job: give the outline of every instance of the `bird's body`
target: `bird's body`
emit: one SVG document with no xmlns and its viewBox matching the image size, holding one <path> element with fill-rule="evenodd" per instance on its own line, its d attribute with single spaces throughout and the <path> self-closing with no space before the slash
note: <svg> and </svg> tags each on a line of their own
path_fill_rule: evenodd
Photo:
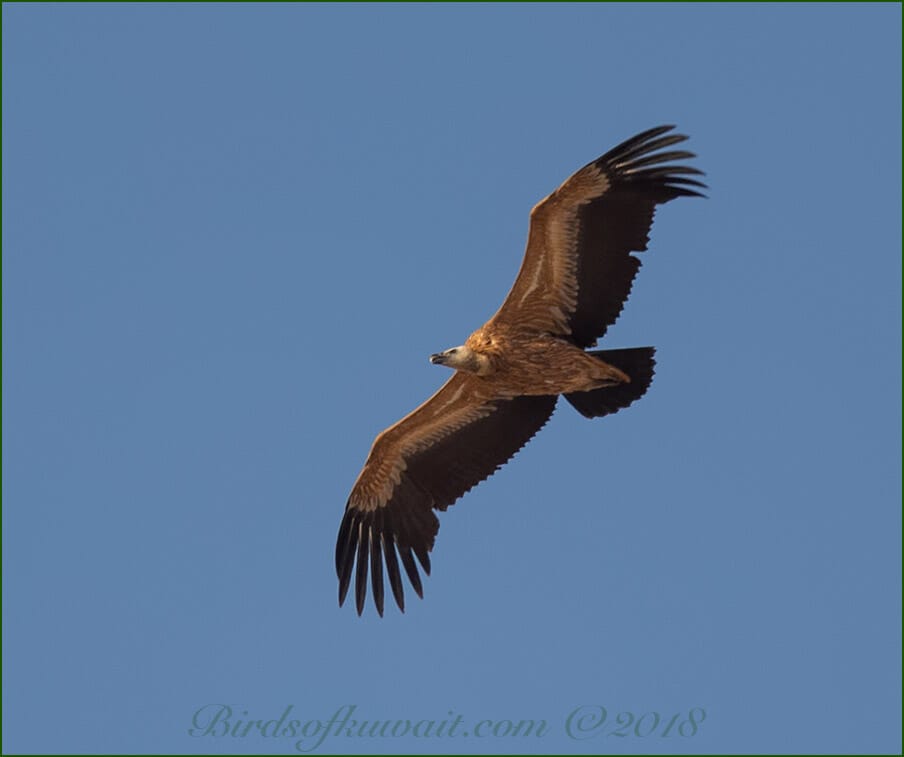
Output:
<svg viewBox="0 0 904 757">
<path fill-rule="evenodd" d="M 471 365 L 451 366 L 484 377 L 492 377 L 494 394 L 499 397 L 529 395 L 555 395 L 595 389 L 606 385 L 631 380 L 626 375 L 560 337 L 515 325 L 495 324 L 490 322 L 469 337 L 464 344 L 471 352 L 486 359 L 477 361 L 478 371 L 470 371 Z"/>
<path fill-rule="evenodd" d="M 357 613 L 363 610 L 369 576 L 377 611 L 383 615 L 383 566 L 398 606 L 405 609 L 399 560 L 417 594 L 423 595 L 416 559 L 426 574 L 430 571 L 429 555 L 439 526 L 434 510 L 443 510 L 505 463 L 548 421 L 561 394 L 585 417 L 594 418 L 617 412 L 643 395 L 653 378 L 653 347 L 587 351 L 618 317 L 641 261 L 629 253 L 645 250 L 655 206 L 679 196 L 700 196 L 692 187 L 704 185 L 686 175 L 701 173 L 692 167 L 661 164 L 694 156 L 686 151 L 655 152 L 687 138 L 680 135 L 660 136 L 673 127 L 659 127 L 631 138 L 580 170 L 532 209 L 527 251 L 516 281 L 498 312 L 460 346 L 432 355 L 430 361 L 456 370 L 453 376 L 424 404 L 377 436 L 350 496 L 337 540 L 336 563 L 342 605 L 354 573 Z"/>
</svg>

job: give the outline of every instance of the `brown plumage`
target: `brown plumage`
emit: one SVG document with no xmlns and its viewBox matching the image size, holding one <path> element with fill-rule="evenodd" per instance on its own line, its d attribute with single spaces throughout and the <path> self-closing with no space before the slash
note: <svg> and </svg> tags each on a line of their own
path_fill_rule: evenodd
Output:
<svg viewBox="0 0 904 757">
<path fill-rule="evenodd" d="M 692 188 L 706 186 L 688 175 L 701 175 L 700 170 L 670 162 L 696 157 L 686 150 L 661 151 L 687 138 L 662 125 L 631 138 L 578 171 L 532 209 L 526 253 L 515 283 L 498 312 L 460 347 L 430 356 L 432 362 L 449 366 L 457 371 L 429 400 L 377 437 L 349 498 L 337 539 L 336 556 L 340 606 L 344 601 L 354 573 L 356 608 L 360 616 L 366 599 L 368 572 L 377 613 L 384 612 L 384 568 L 397 605 L 404 611 L 404 592 L 399 561 L 418 597 L 423 593 L 417 562 L 427 575 L 439 522 L 434 510 L 443 510 L 510 459 L 550 418 L 560 393 L 586 418 L 601 417 L 626 407 L 644 394 L 653 376 L 653 347 L 586 352 L 619 316 L 641 261 L 630 253 L 645 250 L 656 206 L 680 196 L 703 196 Z"/>
</svg>

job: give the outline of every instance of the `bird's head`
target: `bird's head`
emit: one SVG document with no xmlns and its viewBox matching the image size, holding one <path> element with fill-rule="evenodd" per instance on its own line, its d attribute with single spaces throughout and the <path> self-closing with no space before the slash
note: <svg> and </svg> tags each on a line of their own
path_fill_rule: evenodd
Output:
<svg viewBox="0 0 904 757">
<path fill-rule="evenodd" d="M 436 365 L 443 365 L 458 370 L 481 375 L 489 373 L 490 363 L 489 358 L 475 351 L 466 345 L 461 345 L 430 356 L 430 362 Z"/>
</svg>

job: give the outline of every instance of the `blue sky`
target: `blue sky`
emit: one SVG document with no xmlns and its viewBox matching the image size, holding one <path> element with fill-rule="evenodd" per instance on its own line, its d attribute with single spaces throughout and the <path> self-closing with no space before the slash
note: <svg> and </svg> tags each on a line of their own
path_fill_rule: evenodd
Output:
<svg viewBox="0 0 904 757">
<path fill-rule="evenodd" d="M 900 752 L 901 734 L 901 5 L 540 5 L 400 6 L 3 4 L 3 751 L 7 752 Z M 562 402 L 550 423 L 511 463 L 444 514 L 424 598 L 384 617 L 337 607 L 332 549 L 344 504 L 374 436 L 432 393 L 448 375 L 426 356 L 461 341 L 495 311 L 520 265 L 530 207 L 576 169 L 630 135 L 660 123 L 677 123 L 707 174 L 709 200 L 677 200 L 660 210 L 634 293 L 603 347 L 657 346 L 657 377 L 644 400 L 611 418 L 588 422 Z M 449 721 L 444 735 L 350 736 L 328 723 L 336 713 L 361 721 Z M 242 737 L 222 734 L 226 721 L 275 721 Z M 504 735 L 529 719 L 541 735 Z"/>
</svg>

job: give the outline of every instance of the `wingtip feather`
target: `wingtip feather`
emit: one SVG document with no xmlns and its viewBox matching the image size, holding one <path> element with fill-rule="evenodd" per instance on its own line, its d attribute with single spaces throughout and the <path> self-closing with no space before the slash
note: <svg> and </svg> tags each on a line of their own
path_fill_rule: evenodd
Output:
<svg viewBox="0 0 904 757">
<path fill-rule="evenodd" d="M 357 568 L 355 580 L 355 594 L 357 615 L 361 616 L 363 612 L 366 597 L 369 549 L 369 538 L 365 538 L 363 531 L 363 524 L 360 520 L 358 523 L 358 537 Z"/>
<path fill-rule="evenodd" d="M 374 527 L 370 527 L 368 537 L 370 541 L 371 569 L 371 586 L 375 606 L 380 617 L 383 617 L 384 607 L 384 598 L 383 575 L 382 567 L 383 563 L 383 558 L 380 538 L 376 535 Z M 378 515 L 377 531 L 379 529 L 379 520 L 381 520 Z"/>
</svg>

